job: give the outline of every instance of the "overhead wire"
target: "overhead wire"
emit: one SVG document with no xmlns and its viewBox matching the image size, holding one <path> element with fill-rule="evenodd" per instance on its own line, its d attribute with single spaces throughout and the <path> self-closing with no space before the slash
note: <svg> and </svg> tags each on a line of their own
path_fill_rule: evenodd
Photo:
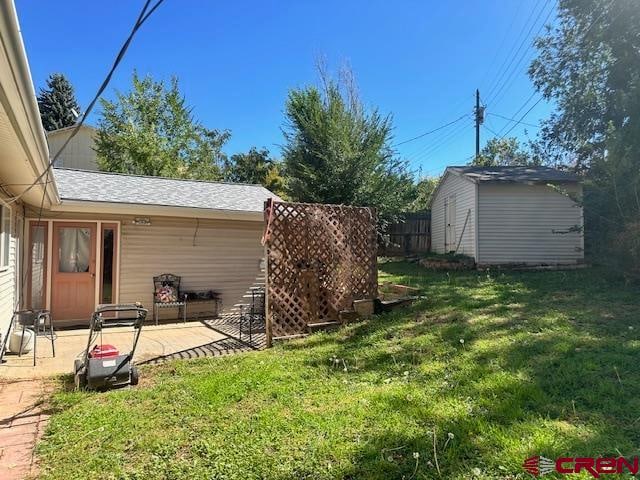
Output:
<svg viewBox="0 0 640 480">
<path fill-rule="evenodd" d="M 24 190 L 16 196 L 10 199 L 7 203 L 14 203 L 18 201 L 36 185 L 40 184 L 43 177 L 49 176 L 49 172 L 68 145 L 78 132 L 93 109 L 98 100 L 108 85 L 115 71 L 121 62 L 139 28 L 146 22 L 149 17 L 165 0 L 157 0 L 151 9 L 148 8 L 152 0 L 146 0 L 142 9 L 128 36 L 119 51 L 111 67 L 103 81 L 80 120 L 76 123 L 72 132 L 57 152 L 51 159 L 47 165 L 46 169 Z M 43 194 L 46 195 L 46 186 Z"/>
</svg>

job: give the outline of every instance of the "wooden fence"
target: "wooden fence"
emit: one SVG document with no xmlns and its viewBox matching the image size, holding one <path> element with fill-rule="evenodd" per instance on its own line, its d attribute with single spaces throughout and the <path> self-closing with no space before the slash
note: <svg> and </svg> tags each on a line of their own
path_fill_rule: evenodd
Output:
<svg viewBox="0 0 640 480">
<path fill-rule="evenodd" d="M 272 339 L 285 338 L 307 333 L 316 324 L 339 321 L 339 312 L 353 309 L 353 301 L 359 299 L 374 299 L 377 295 L 377 269 L 376 254 L 377 244 L 375 211 L 371 209 L 335 205 L 309 204 L 270 201 L 265 204 L 265 219 L 266 225 L 263 243 L 266 249 L 267 269 L 267 288 L 266 317 L 267 345 L 271 345 Z"/>
<path fill-rule="evenodd" d="M 389 256 L 398 255 L 404 255 L 428 252 L 431 246 L 431 216 L 430 212 L 420 212 L 422 213 L 408 214 L 403 221 L 397 223 L 391 224 L 387 231 L 386 243 L 381 248 L 380 254 Z"/>
</svg>

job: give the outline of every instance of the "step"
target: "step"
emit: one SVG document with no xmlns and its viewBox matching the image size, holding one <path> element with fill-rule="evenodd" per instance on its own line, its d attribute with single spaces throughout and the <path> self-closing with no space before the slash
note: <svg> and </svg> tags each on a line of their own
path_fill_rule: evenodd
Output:
<svg viewBox="0 0 640 480">
<path fill-rule="evenodd" d="M 342 324 L 341 323 L 337 321 L 327 321 L 329 322 L 324 322 L 308 323 L 307 326 L 312 331 L 338 327 Z"/>
</svg>

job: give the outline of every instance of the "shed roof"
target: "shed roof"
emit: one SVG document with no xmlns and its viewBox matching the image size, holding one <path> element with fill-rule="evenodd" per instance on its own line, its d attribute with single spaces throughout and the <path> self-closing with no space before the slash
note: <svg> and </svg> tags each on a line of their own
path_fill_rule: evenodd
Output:
<svg viewBox="0 0 640 480">
<path fill-rule="evenodd" d="M 496 182 L 519 183 L 531 184 L 534 183 L 575 182 L 579 181 L 578 176 L 572 173 L 543 166 L 502 166 L 494 167 L 472 166 L 451 166 L 446 170 L 456 173 L 476 182 Z"/>
<path fill-rule="evenodd" d="M 167 178 L 59 168 L 53 168 L 54 176 L 62 201 L 68 200 L 92 202 L 136 205 L 199 208 L 203 209 L 246 212 L 262 212 L 265 201 L 269 198 L 280 199 L 276 195 L 260 185 L 229 183 Z"/>
</svg>

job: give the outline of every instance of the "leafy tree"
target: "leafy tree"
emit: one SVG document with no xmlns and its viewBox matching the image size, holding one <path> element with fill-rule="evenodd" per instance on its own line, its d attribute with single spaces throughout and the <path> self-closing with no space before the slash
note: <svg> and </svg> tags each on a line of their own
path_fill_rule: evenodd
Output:
<svg viewBox="0 0 640 480">
<path fill-rule="evenodd" d="M 487 166 L 514 166 L 535 165 L 539 164 L 538 159 L 534 157 L 526 150 L 522 148 L 516 138 L 512 137 L 508 138 L 494 138 L 490 139 L 481 151 L 479 156 L 470 161 L 472 165 Z"/>
<path fill-rule="evenodd" d="M 415 184 L 414 191 L 414 200 L 409 204 L 408 211 L 411 212 L 419 212 L 428 210 L 430 201 L 439 181 L 439 177 L 426 177 L 421 179 Z"/>
<path fill-rule="evenodd" d="M 46 82 L 47 87 L 40 90 L 37 98 L 42 124 L 46 131 L 51 131 L 74 125 L 76 121 L 76 116 L 73 112 L 80 113 L 80 107 L 75 97 L 73 86 L 71 84 L 63 74 L 55 73 L 49 76 Z"/>
<path fill-rule="evenodd" d="M 269 151 L 264 148 L 260 150 L 253 147 L 246 153 L 241 153 L 232 155 L 225 165 L 225 178 L 230 181 L 263 185 L 268 189 L 281 196 L 283 195 L 284 179 L 280 172 L 280 164 L 270 157 Z"/>
<path fill-rule="evenodd" d="M 585 176 L 584 204 L 587 249 L 608 263 L 613 262 L 640 279 L 640 254 L 636 236 L 640 231 L 640 38 L 640 9 L 636 0 L 561 0 L 559 6 L 559 23 L 536 42 L 539 53 L 529 70 L 530 75 L 545 97 L 554 101 L 558 108 L 546 122 L 541 134 L 539 149 L 554 157 L 557 162 L 568 163 Z"/>
<path fill-rule="evenodd" d="M 542 140 L 546 145 L 547 151 L 557 157 L 557 161 L 571 162 L 579 170 L 588 167 L 592 160 L 604 157 L 609 133 L 613 130 L 625 136 L 632 135 L 639 121 L 640 103 L 640 12 L 637 0 L 561 0 L 558 9 L 560 22 L 536 43 L 539 53 L 529 69 L 530 76 L 546 98 L 554 100 L 558 108 L 545 123 L 542 133 Z"/>
<path fill-rule="evenodd" d="M 223 176 L 222 167 L 226 159 L 221 149 L 230 136 L 230 132 L 207 129 L 193 118 L 184 98 L 179 90 L 177 78 L 173 77 L 168 86 L 162 81 L 155 81 L 150 77 L 140 78 L 134 71 L 131 91 L 125 93 L 117 92 L 115 101 L 101 99 L 102 111 L 98 124 L 95 146 L 100 170 L 155 176 L 209 180 L 221 180 Z"/>
<path fill-rule="evenodd" d="M 390 146 L 392 126 L 391 118 L 382 116 L 377 110 L 367 111 L 359 99 L 349 75 L 337 82 L 323 75 L 320 89 L 314 86 L 290 91 L 285 108 L 287 122 L 284 129 L 285 143 L 283 153 L 287 192 L 293 200 L 299 201 L 376 207 L 382 227 L 406 209 L 412 198 L 412 181 L 405 164 L 396 157 Z"/>
</svg>

